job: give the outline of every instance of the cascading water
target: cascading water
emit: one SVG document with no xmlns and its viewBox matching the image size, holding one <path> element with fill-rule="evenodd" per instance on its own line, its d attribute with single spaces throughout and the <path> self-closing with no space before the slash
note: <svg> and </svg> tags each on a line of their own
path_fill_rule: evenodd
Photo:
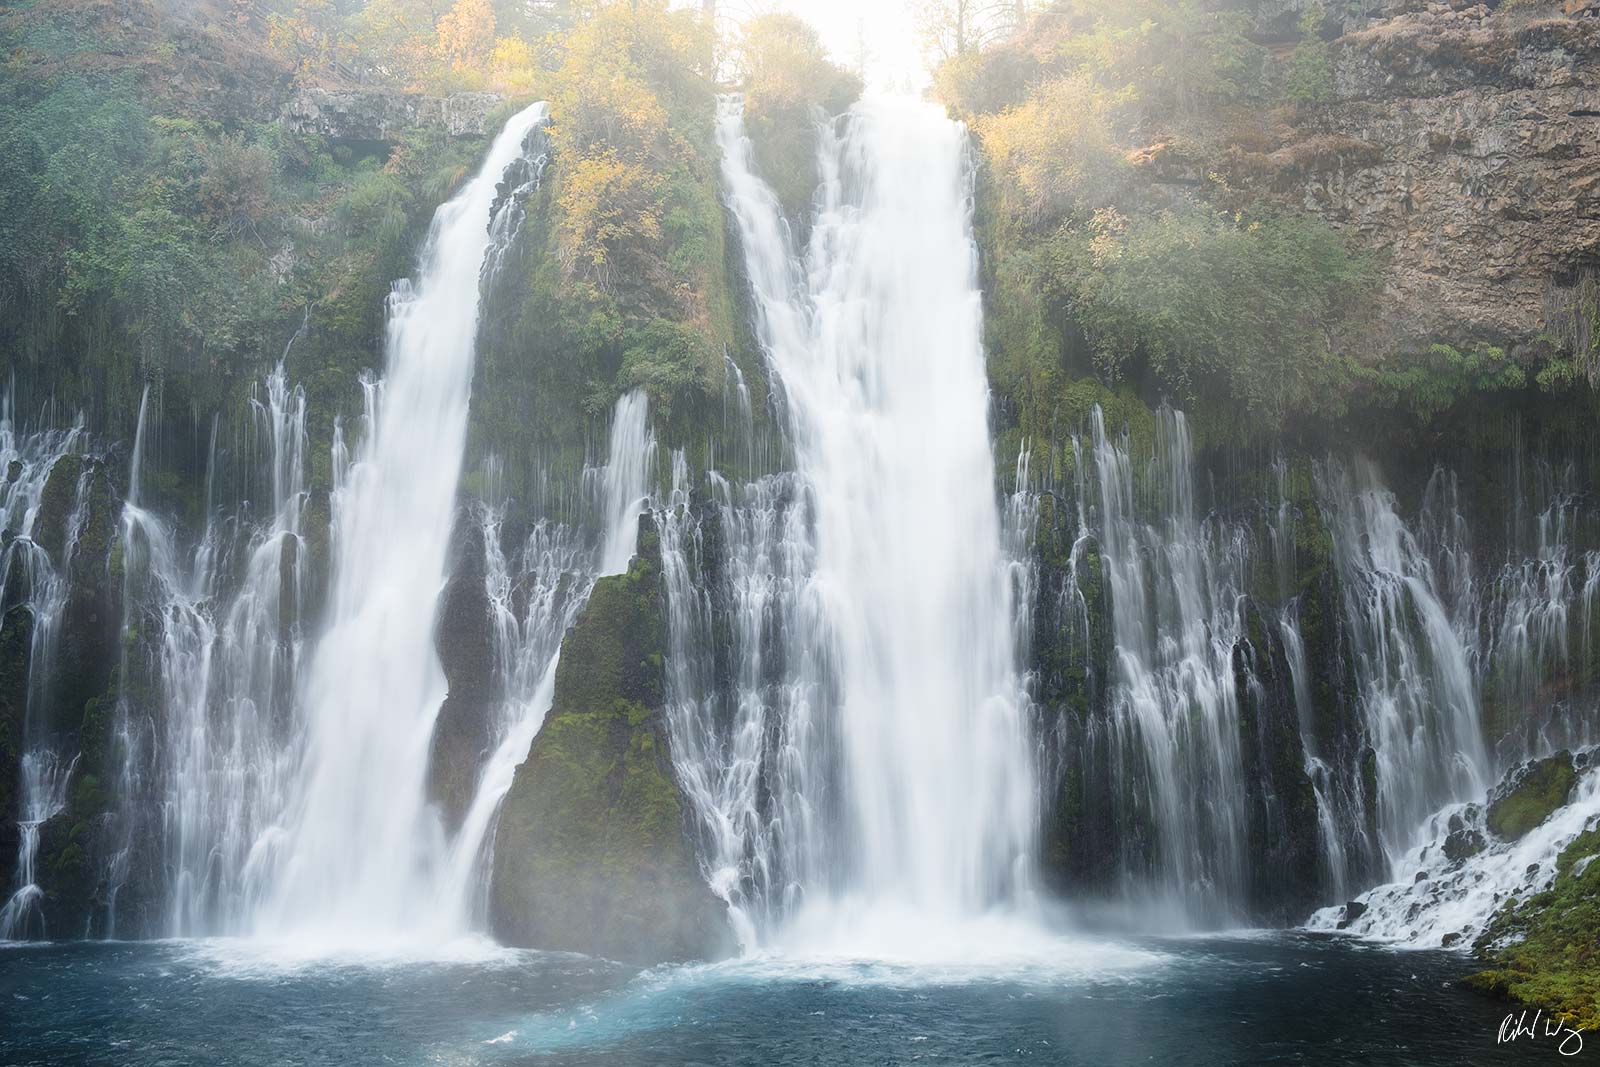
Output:
<svg viewBox="0 0 1600 1067">
<path fill-rule="evenodd" d="M 587 480 L 596 483 L 594 506 L 603 521 L 603 532 L 598 563 L 600 575 L 619 574 L 626 570 L 635 550 L 638 517 L 645 508 L 655 481 L 656 441 L 649 422 L 647 397 L 643 389 L 634 389 L 618 399 L 613 415 L 606 465 Z"/>
<path fill-rule="evenodd" d="M 803 263 L 796 257 L 774 195 L 754 172 L 737 100 L 723 102 L 718 127 L 728 197 L 741 232 L 767 361 L 781 388 L 798 470 L 733 492 L 716 482 L 738 667 L 733 694 L 709 702 L 685 661 L 696 654 L 695 626 L 710 625 L 708 605 L 691 595 L 684 531 L 666 521 L 663 544 L 674 623 L 674 737 L 679 769 L 706 827 L 712 881 L 757 934 L 785 915 L 791 941 L 826 944 L 855 923 L 852 948 L 924 937 L 927 926 L 896 929 L 889 915 L 913 916 L 913 923 L 959 923 L 1025 893 L 1037 821 L 1034 767 L 994 482 L 970 213 L 971 178 L 963 131 L 935 109 L 913 102 L 870 100 L 853 109 L 839 132 L 821 131 L 819 210 Z"/>
<path fill-rule="evenodd" d="M 1576 662 L 1587 663 L 1596 560 L 1592 550 L 1579 556 L 1571 543 L 1579 520 L 1577 500 L 1565 477 L 1545 477 L 1528 493 L 1521 486 L 1522 455 L 1514 456 L 1504 563 L 1482 572 L 1475 567 L 1453 475 L 1438 469 L 1428 482 L 1415 528 L 1407 525 L 1370 464 L 1326 464 L 1322 478 L 1355 650 L 1355 676 L 1370 744 L 1378 823 L 1390 881 L 1360 895 L 1360 915 L 1336 906 L 1316 912 L 1309 925 L 1428 947 L 1471 943 L 1503 901 L 1539 891 L 1553 879 L 1558 852 L 1600 815 L 1600 778 L 1592 770 L 1592 754 L 1579 754 L 1579 780 L 1570 799 L 1543 823 L 1515 841 L 1500 841 L 1485 823 L 1484 804 L 1498 775 L 1559 748 L 1593 744 L 1597 720 L 1594 697 L 1578 690 Z"/>
<path fill-rule="evenodd" d="M 1323 476 L 1337 563 L 1344 596 L 1347 630 L 1352 636 L 1358 699 L 1375 760 L 1377 824 L 1382 846 L 1392 865 L 1412 847 L 1426 819 L 1446 803 L 1481 794 L 1488 787 L 1490 770 L 1478 717 L 1477 688 L 1467 648 L 1439 594 L 1433 563 L 1397 513 L 1395 496 L 1384 488 L 1370 464 L 1360 463 L 1354 472 L 1330 462 Z"/>
<path fill-rule="evenodd" d="M 62 615 L 67 603 L 69 570 L 82 523 L 88 471 L 81 472 L 74 481 L 70 508 L 64 518 L 57 561 L 34 538 L 46 485 L 58 461 L 83 446 L 81 422 L 66 430 L 18 431 L 8 394 L 0 405 L 0 469 L 6 472 L 0 491 L 0 526 L 7 534 L 0 555 L 0 612 L 9 618 L 12 611 L 24 612 L 29 649 L 26 703 L 20 725 L 21 758 L 14 885 L 6 887 L 7 899 L 0 911 L 0 940 L 49 935 L 38 912 L 39 889 L 35 867 L 41 826 L 64 807 L 76 754 L 61 750 L 48 724 L 51 680 Z"/>
<path fill-rule="evenodd" d="M 564 524 L 540 519 L 527 535 L 514 573 L 501 547 L 502 512 L 495 507 L 483 508 L 481 531 L 487 554 L 485 589 L 494 619 L 496 664 L 501 701 L 490 730 L 487 759 L 480 772 L 467 813 L 450 846 L 438 890 L 439 908 L 473 918 L 484 914 L 492 861 L 493 829 L 501 805 L 551 705 L 562 638 L 586 603 L 596 577 L 625 572 L 636 548 L 639 518 L 652 492 L 657 449 L 644 391 L 634 390 L 620 397 L 613 412 L 606 465 L 585 470 L 584 480 L 594 487 L 593 507 L 602 522 L 598 544 L 587 550 L 579 532 Z"/>
<path fill-rule="evenodd" d="M 1099 407 L 1093 412 L 1093 454 L 1100 491 L 1100 539 L 1111 599 L 1115 674 L 1105 748 L 1111 758 L 1110 775 L 1147 784 L 1120 818 L 1128 826 L 1147 818 L 1153 827 L 1157 850 L 1155 889 L 1175 913 L 1223 917 L 1240 900 L 1244 880 L 1245 778 L 1241 764 L 1238 697 L 1232 656 L 1242 630 L 1239 608 L 1249 544 L 1239 528 L 1201 522 L 1195 511 L 1192 450 L 1184 414 L 1165 408 L 1159 413 L 1157 446 L 1148 479 L 1158 512 L 1154 523 L 1145 523 L 1136 512 L 1134 474 L 1126 443 L 1109 439 Z M 1142 879 L 1134 879 L 1131 891 L 1139 896 Z"/>
<path fill-rule="evenodd" d="M 328 628 L 312 657 L 305 685 L 303 760 L 292 807 L 270 845 L 270 886 L 253 918 L 261 933 L 314 929 L 344 938 L 417 929 L 450 929 L 460 921 L 459 913 L 439 914 L 432 885 L 441 835 L 429 833 L 423 785 L 433 719 L 444 697 L 443 677 L 433 643 L 435 608 L 444 576 L 463 452 L 477 332 L 481 274 L 509 233 L 508 213 L 521 211 L 516 197 L 498 198 L 497 188 L 515 165 L 538 158 L 529 136 L 545 121 L 546 105 L 536 103 L 515 116 L 497 136 L 479 172 L 434 215 L 415 282 L 399 282 L 389 304 L 386 378 L 368 390 L 367 436 L 334 495 L 334 575 Z"/>
<path fill-rule="evenodd" d="M 293 700 L 303 639 L 298 611 L 303 585 L 301 516 L 304 499 L 305 398 L 302 391 L 290 389 L 281 363 L 251 404 L 252 432 L 265 451 L 271 495 L 270 520 L 254 532 L 245 547 L 243 579 L 225 610 L 215 611 L 219 533 L 209 521 L 188 576 L 178 575 L 170 539 L 151 516 L 142 516 L 152 572 L 161 579 L 166 602 L 161 667 L 167 735 L 164 749 L 165 869 L 170 872 L 168 929 L 175 935 L 241 929 L 262 887 L 254 856 L 255 843 L 288 805 L 293 760 L 284 743 L 293 723 Z"/>
</svg>

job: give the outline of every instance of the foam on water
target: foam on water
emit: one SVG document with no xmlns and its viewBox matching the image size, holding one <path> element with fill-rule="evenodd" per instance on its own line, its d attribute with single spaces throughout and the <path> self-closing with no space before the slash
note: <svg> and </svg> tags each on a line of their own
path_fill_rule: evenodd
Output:
<svg viewBox="0 0 1600 1067">
<path fill-rule="evenodd" d="M 1511 897 L 1523 899 L 1548 887 L 1555 877 L 1555 860 L 1566 846 L 1600 817 L 1600 771 L 1590 768 L 1580 779 L 1569 802 L 1516 842 L 1501 842 L 1484 828 L 1481 804 L 1452 804 L 1440 810 L 1424 825 L 1423 843 L 1408 851 L 1394 867 L 1394 879 L 1355 898 L 1367 909 L 1343 929 L 1344 933 L 1408 948 L 1440 948 L 1451 934 L 1451 944 L 1460 949 L 1469 948 L 1501 905 Z M 1481 832 L 1488 843 L 1481 853 L 1451 864 L 1441 850 L 1452 824 Z M 1319 909 L 1306 924 L 1312 930 L 1339 931 L 1346 909 L 1341 905 Z"/>
</svg>

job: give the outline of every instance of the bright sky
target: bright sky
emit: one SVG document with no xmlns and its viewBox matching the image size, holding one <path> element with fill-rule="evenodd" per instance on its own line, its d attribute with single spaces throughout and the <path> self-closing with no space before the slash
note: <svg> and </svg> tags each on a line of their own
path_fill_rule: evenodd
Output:
<svg viewBox="0 0 1600 1067">
<path fill-rule="evenodd" d="M 860 41 L 865 41 L 867 80 L 873 87 L 919 89 L 927 82 L 926 66 L 913 15 L 914 0 L 719 0 L 719 8 L 734 20 L 771 10 L 784 10 L 803 17 L 816 27 L 836 62 L 851 68 L 856 66 Z"/>
</svg>

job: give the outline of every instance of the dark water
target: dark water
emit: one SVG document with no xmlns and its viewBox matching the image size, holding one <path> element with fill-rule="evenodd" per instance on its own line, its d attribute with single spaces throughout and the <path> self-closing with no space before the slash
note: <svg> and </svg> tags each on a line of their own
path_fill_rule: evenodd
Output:
<svg viewBox="0 0 1600 1067">
<path fill-rule="evenodd" d="M 1563 1059 L 1553 1038 L 1497 1047 L 1496 1033 L 1507 1007 L 1457 988 L 1470 962 L 1443 954 L 1396 951 L 1294 935 L 1125 942 L 1118 948 L 1084 946 L 1076 961 L 1054 966 L 946 969 L 850 963 L 742 963 L 645 971 L 581 957 L 483 950 L 452 961 L 287 962 L 253 947 L 224 942 L 86 943 L 0 948 L 0 1062 L 7 1064 L 102 1064 L 129 1067 L 229 1064 L 649 1065 L 1036 1064 L 1106 1065 L 1580 1063 L 1600 1056 L 1600 1037 L 1575 1057 Z"/>
</svg>

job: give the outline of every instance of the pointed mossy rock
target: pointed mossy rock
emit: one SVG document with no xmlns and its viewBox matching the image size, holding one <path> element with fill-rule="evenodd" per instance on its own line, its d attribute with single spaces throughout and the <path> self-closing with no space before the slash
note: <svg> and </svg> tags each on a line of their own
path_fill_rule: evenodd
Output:
<svg viewBox="0 0 1600 1067">
<path fill-rule="evenodd" d="M 1571 753 L 1564 750 L 1544 759 L 1533 761 L 1509 775 L 1489 805 L 1486 817 L 1488 827 L 1497 836 L 1506 841 L 1517 841 L 1543 822 L 1555 811 L 1566 803 L 1578 778 Z"/>
<path fill-rule="evenodd" d="M 491 739 L 490 717 L 500 695 L 497 679 L 494 619 L 486 585 L 487 547 L 482 528 L 465 509 L 458 514 L 452 541 L 452 573 L 441 596 L 434 640 L 449 692 L 438 714 L 431 743 L 427 781 L 428 797 L 438 808 L 447 828 L 454 832 L 466 816 Z"/>
<path fill-rule="evenodd" d="M 704 883 L 689 834 L 689 807 L 675 779 L 662 712 L 667 637 L 658 537 L 648 517 L 642 519 L 638 553 L 626 574 L 599 578 L 582 613 L 563 641 L 552 707 L 506 797 L 496 838 L 490 904 L 493 933 L 516 946 L 577 952 L 640 963 L 707 957 L 724 951 L 728 932 L 724 910 Z"/>
</svg>

